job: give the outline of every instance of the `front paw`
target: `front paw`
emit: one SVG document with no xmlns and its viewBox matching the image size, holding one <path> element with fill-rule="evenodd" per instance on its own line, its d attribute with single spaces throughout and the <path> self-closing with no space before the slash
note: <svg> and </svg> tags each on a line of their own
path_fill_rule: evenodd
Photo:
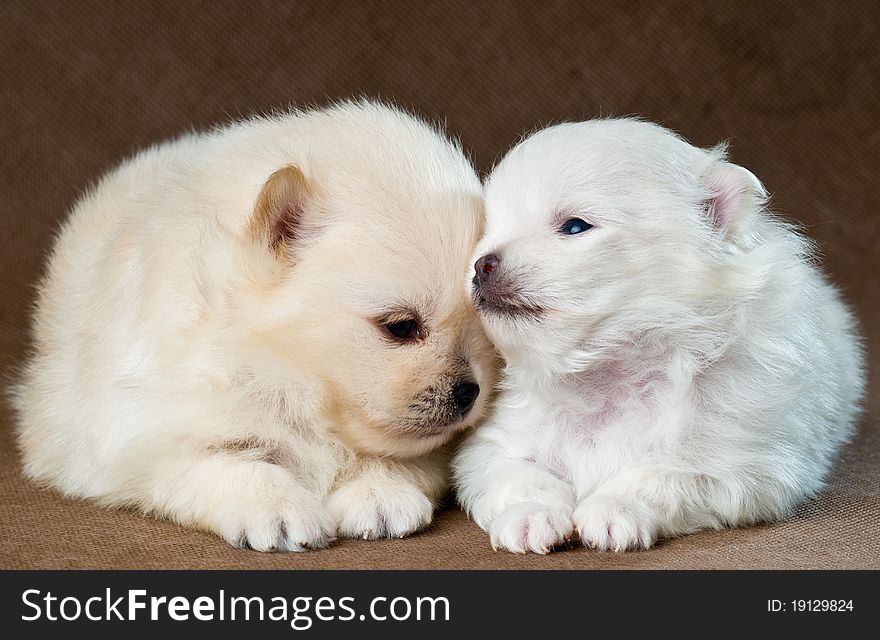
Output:
<svg viewBox="0 0 880 640">
<path fill-rule="evenodd" d="M 650 511 L 636 502 L 613 496 L 599 496 L 595 495 L 587 498 L 580 503 L 575 510 L 573 518 L 582 542 L 588 547 L 605 551 L 612 550 L 616 552 L 639 548 L 648 549 L 656 542 L 658 534 L 656 519 Z"/>
<path fill-rule="evenodd" d="M 533 503 L 517 503 L 507 508 L 493 520 L 488 530 L 493 549 L 502 549 L 516 553 L 531 553 L 546 554 L 554 547 L 568 540 L 573 530 L 571 507 L 564 506 L 550 506 Z"/>
<path fill-rule="evenodd" d="M 240 548 L 261 551 L 287 551 L 298 552 L 326 547 L 333 538 L 335 529 L 334 523 L 328 512 L 317 501 L 310 499 L 277 496 L 277 499 L 265 499 L 259 500 L 245 508 L 223 515 L 219 532 L 229 543 Z"/>
<path fill-rule="evenodd" d="M 325 505 L 337 522 L 337 534 L 341 537 L 370 539 L 387 538 L 401 538 L 426 527 L 431 521 L 434 509 L 432 501 L 413 484 L 402 482 L 393 484 L 375 483 L 355 480 L 344 484 L 331 493 Z"/>
</svg>

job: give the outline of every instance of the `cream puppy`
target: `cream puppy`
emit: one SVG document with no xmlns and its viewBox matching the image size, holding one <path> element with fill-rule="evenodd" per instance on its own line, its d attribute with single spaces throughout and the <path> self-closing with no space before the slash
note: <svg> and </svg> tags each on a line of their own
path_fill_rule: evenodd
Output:
<svg viewBox="0 0 880 640">
<path fill-rule="evenodd" d="M 217 533 L 232 544 L 263 550 L 300 550 L 324 545 L 335 536 L 403 536 L 425 526 L 446 486 L 445 456 L 436 450 L 484 413 L 495 355 L 459 282 L 482 229 L 482 187 L 460 148 L 428 125 L 398 110 L 364 102 L 255 119 L 152 147 L 111 172 L 76 205 L 54 248 L 36 308 L 34 352 L 16 396 L 19 442 L 27 475 L 73 496 L 95 499 L 105 505 L 126 505 Z"/>
<path fill-rule="evenodd" d="M 864 383 L 863 358 L 852 315 L 814 263 L 810 243 L 765 209 L 765 190 L 749 171 L 726 161 L 724 149 L 698 150 L 662 127 L 623 118 L 558 125 L 539 132 L 513 148 L 487 181 L 487 231 L 478 247 L 473 284 L 467 283 L 486 329 L 507 362 L 501 394 L 492 418 L 469 438 L 455 462 L 455 480 L 462 505 L 489 534 L 493 545 L 511 551 L 544 553 L 577 531 L 586 545 L 607 551 L 650 547 L 658 538 L 781 518 L 821 487 L 838 449 L 851 436 Z"/>
</svg>

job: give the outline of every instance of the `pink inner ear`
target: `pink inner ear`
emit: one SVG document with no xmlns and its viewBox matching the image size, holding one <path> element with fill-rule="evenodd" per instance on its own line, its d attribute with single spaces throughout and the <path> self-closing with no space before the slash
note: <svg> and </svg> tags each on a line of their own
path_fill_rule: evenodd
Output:
<svg viewBox="0 0 880 640">
<path fill-rule="evenodd" d="M 750 187 L 742 182 L 734 172 L 728 171 L 721 171 L 712 179 L 708 185 L 711 191 L 711 195 L 706 204 L 708 214 L 717 227 L 726 226 L 734 219 L 744 206 Z"/>
</svg>

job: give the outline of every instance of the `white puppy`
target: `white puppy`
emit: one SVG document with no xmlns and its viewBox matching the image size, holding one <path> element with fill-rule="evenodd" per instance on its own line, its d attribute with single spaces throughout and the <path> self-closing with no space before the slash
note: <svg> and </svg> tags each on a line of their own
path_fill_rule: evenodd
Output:
<svg viewBox="0 0 880 640">
<path fill-rule="evenodd" d="M 143 152 L 108 175 L 77 204 L 54 249 L 36 308 L 34 353 L 17 394 L 20 444 L 27 474 L 70 495 L 96 499 L 105 505 L 128 505 L 217 533 L 233 544 L 263 550 L 298 550 L 325 545 L 333 536 L 402 536 L 426 525 L 447 483 L 444 456 L 433 451 L 482 415 L 496 357 L 460 284 L 482 227 L 482 186 L 462 151 L 433 128 L 401 111 L 369 103 L 349 103 L 325 109 L 250 120 L 205 134 L 187 136 Z"/>
<path fill-rule="evenodd" d="M 821 487 L 838 449 L 851 435 L 864 385 L 863 357 L 852 316 L 813 262 L 810 244 L 788 225 L 767 213 L 762 185 L 747 169 L 726 162 L 724 149 L 699 150 L 663 128 L 631 119 L 564 124 L 540 131 L 514 148 L 495 169 L 487 184 L 487 231 L 478 248 L 472 294 L 485 327 L 508 363 L 494 416 L 468 439 L 454 465 L 459 500 L 498 548 L 544 553 L 576 532 L 589 547 L 618 550 L 651 546 L 658 538 L 781 518 Z"/>
</svg>

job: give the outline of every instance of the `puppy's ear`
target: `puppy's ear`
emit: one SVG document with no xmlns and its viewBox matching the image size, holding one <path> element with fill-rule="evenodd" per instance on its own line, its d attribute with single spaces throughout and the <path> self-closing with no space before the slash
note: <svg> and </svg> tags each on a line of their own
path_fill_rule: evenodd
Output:
<svg viewBox="0 0 880 640">
<path fill-rule="evenodd" d="M 747 226 L 749 217 L 763 206 L 767 194 L 759 180 L 747 169 L 724 160 L 723 155 L 712 159 L 707 170 L 702 177 L 702 181 L 708 195 L 704 203 L 704 208 L 709 219 L 716 227 L 731 236 L 740 235 Z"/>
<path fill-rule="evenodd" d="M 263 186 L 256 200 L 252 217 L 250 221 L 250 233 L 254 239 L 265 244 L 280 255 L 296 240 L 299 234 L 303 211 L 312 194 L 307 180 L 299 168 L 293 165 L 288 165 L 274 172 Z"/>
</svg>

